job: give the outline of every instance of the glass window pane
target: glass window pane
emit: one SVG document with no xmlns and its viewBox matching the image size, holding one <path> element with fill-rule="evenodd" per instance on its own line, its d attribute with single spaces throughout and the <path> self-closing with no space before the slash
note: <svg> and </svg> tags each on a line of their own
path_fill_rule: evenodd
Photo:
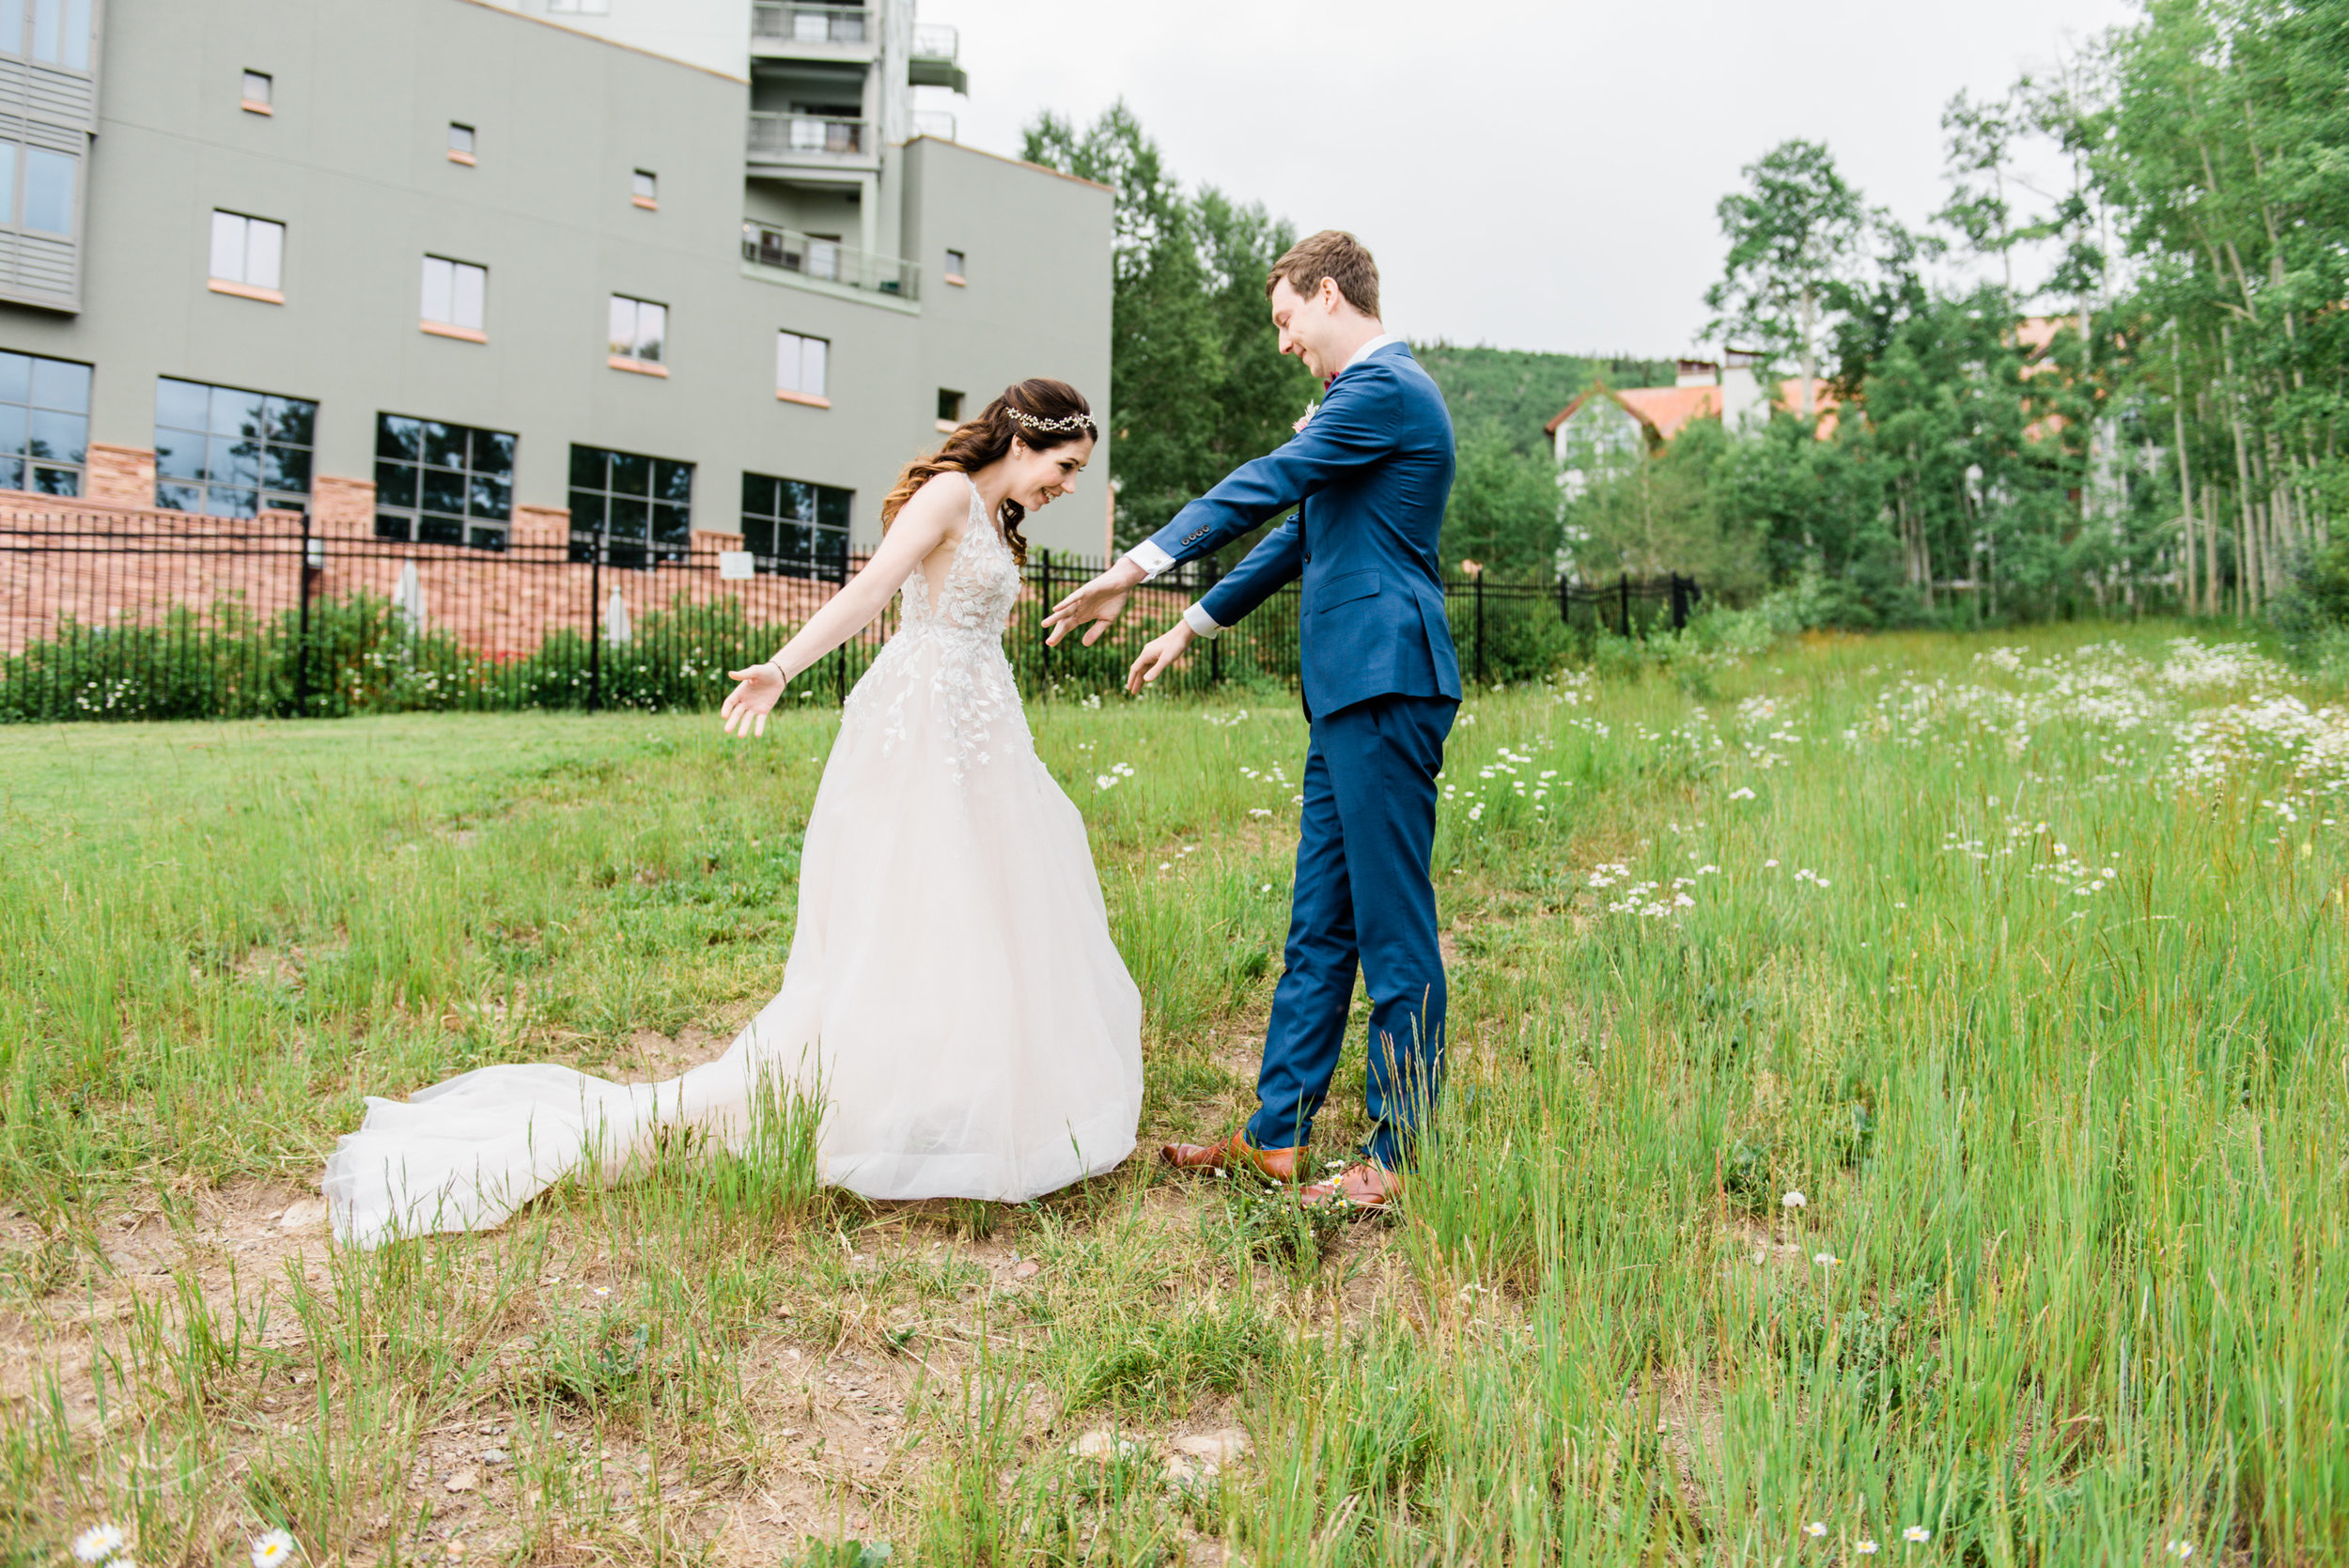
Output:
<svg viewBox="0 0 2349 1568">
<path fill-rule="evenodd" d="M 634 454 L 614 453 L 611 457 L 611 470 L 610 489 L 616 494 L 642 496 L 648 495 L 651 489 L 651 459 Z"/>
<path fill-rule="evenodd" d="M 247 227 L 247 274 L 244 281 L 254 287 L 274 289 L 280 287 L 284 226 L 275 223 L 256 219 L 249 221 Z"/>
<path fill-rule="evenodd" d="M 242 73 L 241 97 L 248 101 L 264 105 L 271 104 L 272 81 L 269 74 L 249 70 Z"/>
<path fill-rule="evenodd" d="M 200 481 L 208 477 L 205 467 L 206 440 L 202 436 L 159 428 L 157 434 L 156 461 L 159 477 L 179 480 Z"/>
<path fill-rule="evenodd" d="M 777 390 L 797 393 L 803 390 L 801 383 L 801 339 L 797 334 L 783 332 L 778 334 L 776 380 Z"/>
<path fill-rule="evenodd" d="M 193 513 L 200 512 L 202 508 L 202 492 L 200 487 L 193 484 L 159 483 L 156 494 L 156 504 L 159 508 Z"/>
<path fill-rule="evenodd" d="M 630 357 L 634 354 L 636 334 L 636 302 L 624 296 L 612 296 L 609 307 L 609 352 L 614 356 Z"/>
<path fill-rule="evenodd" d="M 0 0 L 0 49 L 10 54 L 23 53 L 24 34 L 25 0 Z"/>
<path fill-rule="evenodd" d="M 29 401 L 32 357 L 21 353 L 0 352 L 0 400 L 22 403 Z"/>
<path fill-rule="evenodd" d="M 202 431 L 208 427 L 209 418 L 210 388 L 201 384 L 167 378 L 158 378 L 156 399 L 156 422 L 159 427 L 169 427 L 184 430 Z"/>
<path fill-rule="evenodd" d="M 316 404 L 305 400 L 272 396 L 266 400 L 265 413 L 269 437 L 272 442 L 304 446 L 313 446 Z"/>
<path fill-rule="evenodd" d="M 259 476 L 257 447 L 253 442 L 235 437 L 215 435 L 208 444 L 208 460 L 212 479 L 239 485 L 257 485 Z"/>
<path fill-rule="evenodd" d="M 773 516 L 773 489 L 776 482 L 770 477 L 745 472 L 742 476 L 741 511 L 745 516 Z"/>
<path fill-rule="evenodd" d="M 29 456 L 77 464 L 85 461 L 87 420 L 84 415 L 37 410 L 29 415 Z"/>
<path fill-rule="evenodd" d="M 64 497 L 78 496 L 80 477 L 75 470 L 35 465 L 32 474 L 32 489 L 38 493 Z"/>
<path fill-rule="evenodd" d="M 461 469 L 466 466 L 468 427 L 437 422 L 425 422 L 423 426 L 423 456 L 426 462 L 445 468 Z"/>
<path fill-rule="evenodd" d="M 455 295 L 453 304 L 454 314 L 447 318 L 452 324 L 478 331 L 485 325 L 486 268 L 458 263 L 454 268 Z"/>
<path fill-rule="evenodd" d="M 0 138 L 0 222 L 14 223 L 17 210 L 15 194 L 17 168 L 21 146 L 13 140 Z M 14 35 L 0 34 L 8 39 L 9 47 L 13 48 Z"/>
<path fill-rule="evenodd" d="M 600 493 L 572 489 L 569 496 L 570 524 L 574 531 L 593 532 L 600 529 L 605 516 L 604 498 Z"/>
<path fill-rule="evenodd" d="M 236 214 L 216 210 L 213 214 L 210 256 L 210 274 L 212 278 L 234 282 L 245 282 L 245 232 L 247 220 Z"/>
<path fill-rule="evenodd" d="M 471 154 L 474 150 L 474 134 L 473 127 L 451 121 L 448 127 L 448 146 L 451 150 Z"/>
<path fill-rule="evenodd" d="M 636 357 L 650 363 L 661 363 L 665 350 L 665 306 L 650 303 L 639 302 L 637 308 Z"/>
<path fill-rule="evenodd" d="M 659 542 L 682 545 L 690 543 L 690 520 L 686 507 L 660 503 L 655 507 L 655 537 Z"/>
<path fill-rule="evenodd" d="M 569 482 L 572 487 L 600 490 L 606 487 L 608 453 L 600 449 L 573 444 L 570 450 L 570 468 Z"/>
<path fill-rule="evenodd" d="M 23 407 L 8 404 L 0 404 L 0 455 L 20 456 L 23 455 L 27 430 L 28 412 Z"/>
<path fill-rule="evenodd" d="M 261 395 L 232 388 L 211 387 L 208 428 L 216 436 L 257 437 L 262 433 L 266 398 Z"/>
<path fill-rule="evenodd" d="M 511 484 L 505 478 L 489 474 L 475 474 L 471 479 L 471 502 L 467 511 L 475 519 L 490 519 L 502 521 L 510 520 L 511 501 Z"/>
<path fill-rule="evenodd" d="M 376 451 L 381 458 L 414 460 L 421 453 L 421 422 L 409 417 L 383 414 L 379 416 L 379 431 Z"/>
<path fill-rule="evenodd" d="M 814 496 L 815 487 L 803 481 L 782 480 L 778 516 L 801 521 L 811 520 L 815 516 Z"/>
<path fill-rule="evenodd" d="M 773 551 L 774 522 L 747 515 L 742 520 L 742 529 L 745 550 L 758 555 L 771 555 Z"/>
<path fill-rule="evenodd" d="M 823 526 L 844 531 L 848 528 L 854 491 L 845 489 L 818 486 L 817 489 L 817 520 Z"/>
<path fill-rule="evenodd" d="M 657 459 L 654 466 L 656 482 L 654 492 L 658 499 L 681 505 L 690 504 L 692 497 L 692 465 Z"/>
<path fill-rule="evenodd" d="M 24 227 L 68 236 L 73 232 L 74 185 L 78 160 L 70 155 L 28 146 L 25 150 Z"/>
<path fill-rule="evenodd" d="M 43 358 L 34 358 L 30 401 L 38 407 L 79 413 L 88 412 L 90 377 L 90 367 L 79 363 Z"/>
<path fill-rule="evenodd" d="M 646 538 L 649 525 L 650 505 L 646 501 L 624 497 L 615 497 L 612 500 L 609 515 L 609 531 L 614 537 L 640 539 Z"/>
<path fill-rule="evenodd" d="M 805 561 L 810 555 L 811 532 L 805 525 L 788 522 L 778 529 L 778 554 L 795 561 Z"/>
<path fill-rule="evenodd" d="M 88 69 L 91 39 L 90 0 L 67 0 L 61 53 L 61 63 L 70 70 L 85 70 Z"/>
<path fill-rule="evenodd" d="M 35 59 L 55 64 L 58 60 L 62 16 L 62 0 L 34 0 L 34 20 L 32 31 L 32 53 Z"/>
<path fill-rule="evenodd" d="M 409 463 L 385 460 L 379 460 L 376 466 L 377 502 L 383 505 L 411 508 L 416 505 L 417 489 L 417 469 Z"/>
<path fill-rule="evenodd" d="M 421 318 L 427 321 L 453 325 L 454 264 L 443 258 L 428 256 L 423 259 L 422 280 Z"/>
<path fill-rule="evenodd" d="M 650 172 L 639 170 L 632 173 L 632 195 L 649 200 L 657 198 L 657 182 L 655 175 Z"/>
<path fill-rule="evenodd" d="M 457 545 L 463 543 L 464 526 L 461 518 L 440 517 L 428 514 L 418 520 L 416 537 L 419 542 Z"/>
<path fill-rule="evenodd" d="M 508 539 L 507 531 L 503 528 L 483 526 L 476 524 L 468 528 L 467 544 L 474 548 L 504 551 L 507 547 Z"/>
<path fill-rule="evenodd" d="M 412 520 L 405 516 L 378 512 L 375 518 L 375 534 L 378 538 L 399 540 L 406 540 L 412 537 Z"/>
<path fill-rule="evenodd" d="M 473 466 L 476 473 L 493 474 L 510 481 L 515 462 L 516 437 L 509 433 L 488 431 L 475 431 L 473 440 Z"/>
<path fill-rule="evenodd" d="M 828 344 L 824 339 L 811 337 L 804 340 L 801 366 L 801 390 L 813 396 L 826 396 Z"/>
<path fill-rule="evenodd" d="M 207 515 L 233 518 L 250 518 L 257 512 L 258 499 L 257 490 L 214 485 L 207 489 L 203 510 Z"/>
<path fill-rule="evenodd" d="M 264 449 L 262 466 L 262 484 L 273 489 L 302 493 L 309 491 L 311 481 L 311 455 L 307 448 L 272 445 Z"/>
<path fill-rule="evenodd" d="M 462 516 L 465 509 L 466 482 L 463 475 L 438 469 L 428 468 L 422 471 L 422 508 L 428 511 Z"/>
</svg>

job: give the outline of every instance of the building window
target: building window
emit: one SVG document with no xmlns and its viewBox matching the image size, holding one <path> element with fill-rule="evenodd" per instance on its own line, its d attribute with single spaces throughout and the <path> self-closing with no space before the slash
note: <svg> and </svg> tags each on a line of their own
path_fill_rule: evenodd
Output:
<svg viewBox="0 0 2349 1568">
<path fill-rule="evenodd" d="M 590 561 L 599 543 L 607 547 L 606 564 L 633 568 L 683 560 L 691 545 L 691 511 L 693 466 L 688 463 L 574 444 L 571 448 L 569 482 L 570 559 L 575 562 Z"/>
<path fill-rule="evenodd" d="M 447 132 L 447 156 L 450 161 L 468 165 L 475 164 L 475 134 L 474 126 L 450 121 Z"/>
<path fill-rule="evenodd" d="M 69 237 L 74 232 L 74 213 L 79 158 L 38 146 L 23 145 L 23 203 L 21 212 L 14 208 L 15 172 L 19 145 L 13 142 L 0 142 L 0 165 L 5 165 L 6 177 L 0 179 L 0 210 L 9 211 L 23 228 Z"/>
<path fill-rule="evenodd" d="M 241 108 L 247 112 L 266 116 L 273 114 L 273 80 L 272 74 L 245 70 L 241 74 Z"/>
<path fill-rule="evenodd" d="M 33 59 L 78 71 L 90 70 L 93 25 L 91 0 L 0 0 L 0 52 L 28 55 Z"/>
<path fill-rule="evenodd" d="M 486 267 L 427 255 L 423 259 L 421 325 L 427 333 L 486 343 Z"/>
<path fill-rule="evenodd" d="M 741 524 L 746 548 L 753 555 L 755 571 L 836 582 L 846 581 L 852 490 L 745 472 L 742 477 Z"/>
<path fill-rule="evenodd" d="M 950 249 L 945 252 L 945 263 L 943 281 L 952 286 L 966 287 L 966 253 L 960 250 Z"/>
<path fill-rule="evenodd" d="M 614 367 L 666 375 L 662 364 L 665 354 L 666 307 L 662 304 L 614 294 L 610 300 L 608 342 L 610 362 Z"/>
<path fill-rule="evenodd" d="M 941 388 L 938 390 L 936 424 L 940 432 L 950 432 L 962 424 L 966 395 L 962 392 Z"/>
<path fill-rule="evenodd" d="M 280 223 L 215 210 L 212 215 L 210 263 L 210 283 L 213 289 L 282 303 L 281 281 L 285 226 Z"/>
<path fill-rule="evenodd" d="M 384 538 L 505 550 L 509 538 L 517 438 L 513 434 L 380 412 L 376 448 L 376 536 Z"/>
<path fill-rule="evenodd" d="M 820 407 L 829 407 L 828 385 L 829 342 L 825 339 L 785 331 L 778 333 L 777 367 L 777 397 Z"/>
<path fill-rule="evenodd" d="M 86 450 L 91 369 L 85 364 L 0 350 L 0 489 L 70 497 L 81 494 Z"/>
<path fill-rule="evenodd" d="M 311 487 L 316 402 L 166 378 L 158 378 L 156 400 L 156 505 L 161 508 L 217 517 L 250 518 L 262 508 L 306 511 Z"/>
<path fill-rule="evenodd" d="M 658 186 L 656 173 L 639 168 L 632 172 L 631 187 L 633 206 L 648 210 L 658 210 Z"/>
</svg>

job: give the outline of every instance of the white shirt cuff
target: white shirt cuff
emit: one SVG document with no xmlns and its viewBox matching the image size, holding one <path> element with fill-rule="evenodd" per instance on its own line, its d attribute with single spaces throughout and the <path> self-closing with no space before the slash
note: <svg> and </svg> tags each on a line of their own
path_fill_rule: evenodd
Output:
<svg viewBox="0 0 2349 1568">
<path fill-rule="evenodd" d="M 1185 610 L 1182 618 L 1197 635 L 1211 639 L 1217 637 L 1223 628 L 1210 616 L 1200 603 L 1194 602 Z"/>
<path fill-rule="evenodd" d="M 1125 556 L 1143 569 L 1144 582 L 1154 579 L 1172 569 L 1176 564 L 1174 558 L 1150 541 L 1144 540 L 1128 551 Z"/>
</svg>

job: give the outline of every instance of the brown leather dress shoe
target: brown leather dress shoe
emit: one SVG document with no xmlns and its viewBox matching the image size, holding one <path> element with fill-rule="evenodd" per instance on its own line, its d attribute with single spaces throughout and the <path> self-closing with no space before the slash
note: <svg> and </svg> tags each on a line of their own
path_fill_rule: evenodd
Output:
<svg viewBox="0 0 2349 1568">
<path fill-rule="evenodd" d="M 1249 1169 L 1275 1183 L 1294 1182 L 1304 1152 L 1301 1147 L 1261 1149 L 1249 1142 L 1244 1128 L 1213 1144 L 1169 1143 L 1159 1153 L 1164 1162 L 1179 1170 Z"/>
<path fill-rule="evenodd" d="M 1299 1202 L 1307 1206 L 1337 1205 L 1363 1213 L 1384 1213 L 1394 1207 L 1403 1193 L 1407 1180 L 1401 1173 L 1366 1161 L 1348 1166 L 1330 1178 L 1309 1185 L 1299 1193 Z"/>
</svg>

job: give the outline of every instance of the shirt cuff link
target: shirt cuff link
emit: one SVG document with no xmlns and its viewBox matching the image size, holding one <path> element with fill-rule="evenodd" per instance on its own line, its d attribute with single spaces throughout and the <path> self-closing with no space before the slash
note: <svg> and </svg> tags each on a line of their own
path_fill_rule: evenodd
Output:
<svg viewBox="0 0 2349 1568">
<path fill-rule="evenodd" d="M 1128 551 L 1125 557 L 1134 563 L 1143 570 L 1144 582 L 1154 579 L 1172 569 L 1176 564 L 1175 559 L 1153 542 L 1144 540 Z"/>
</svg>

